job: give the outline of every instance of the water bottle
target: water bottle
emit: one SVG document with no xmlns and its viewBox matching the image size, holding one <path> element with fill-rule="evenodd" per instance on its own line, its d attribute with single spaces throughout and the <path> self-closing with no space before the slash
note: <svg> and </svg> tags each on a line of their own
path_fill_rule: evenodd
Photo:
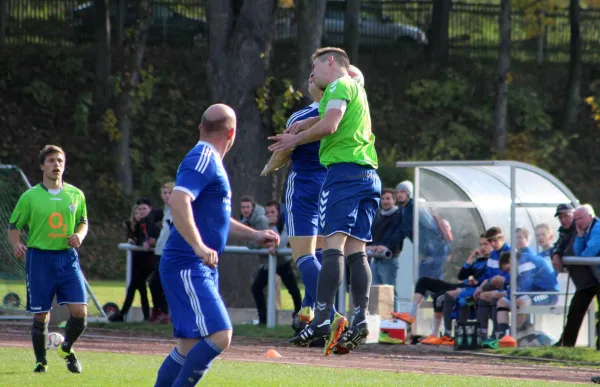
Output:
<svg viewBox="0 0 600 387">
<path fill-rule="evenodd" d="M 463 327 L 462 325 L 459 325 L 457 331 L 457 345 L 459 349 L 462 346 L 463 342 L 463 336 L 464 332 Z"/>
<path fill-rule="evenodd" d="M 473 339 L 474 327 L 472 326 L 468 326 L 466 327 L 467 339 L 467 344 L 470 348 L 471 347 L 473 343 L 472 344 Z"/>
</svg>

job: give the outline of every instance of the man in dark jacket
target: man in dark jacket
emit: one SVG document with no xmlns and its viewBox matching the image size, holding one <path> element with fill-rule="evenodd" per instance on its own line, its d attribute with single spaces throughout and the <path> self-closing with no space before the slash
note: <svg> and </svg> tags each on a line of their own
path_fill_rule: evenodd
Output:
<svg viewBox="0 0 600 387">
<path fill-rule="evenodd" d="M 400 265 L 399 258 L 401 247 L 401 240 L 394 238 L 394 231 L 400 214 L 397 206 L 395 206 L 395 190 L 388 188 L 384 188 L 381 194 L 380 207 L 377 213 L 371 228 L 372 234 L 372 241 L 367 244 L 367 250 L 377 254 L 373 259 L 371 263 L 372 279 L 372 285 L 390 285 L 394 286 L 394 310 L 398 312 L 399 302 L 396 283 Z M 387 253 L 388 257 L 381 256 Z"/>
<path fill-rule="evenodd" d="M 575 286 L 576 290 L 570 303 L 565 327 L 563 333 L 556 346 L 574 347 L 576 343 L 580 328 L 590 303 L 595 296 L 600 296 L 600 286 L 589 266 L 572 265 L 566 267 Z M 558 272 L 562 271 L 562 257 L 575 255 L 573 247 L 577 234 L 576 226 L 573 215 L 575 210 L 571 204 L 562 204 L 557 207 L 555 216 L 559 218 L 561 225 L 559 229 L 559 237 L 552 250 L 552 262 L 555 269 Z"/>
</svg>

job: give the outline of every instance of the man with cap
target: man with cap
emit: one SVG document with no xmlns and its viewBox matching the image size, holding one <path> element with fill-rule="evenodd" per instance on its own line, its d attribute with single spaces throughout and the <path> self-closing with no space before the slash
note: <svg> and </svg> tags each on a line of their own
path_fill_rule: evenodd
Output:
<svg viewBox="0 0 600 387">
<path fill-rule="evenodd" d="M 439 279 L 443 279 L 443 269 L 444 261 L 449 251 L 449 245 L 444 238 L 439 228 L 433 215 L 422 206 L 419 210 L 419 244 L 418 248 L 420 259 L 418 278 L 426 277 Z M 402 241 L 407 237 L 412 243 L 413 239 L 413 182 L 406 180 L 399 183 L 396 188 L 396 199 L 401 212 L 400 223 L 396 229 L 396 233 L 398 240 Z"/>
<path fill-rule="evenodd" d="M 565 266 L 575 286 L 576 290 L 570 303 L 565 327 L 560 339 L 555 345 L 559 346 L 574 347 L 576 343 L 580 328 L 590 303 L 594 297 L 600 294 L 600 286 L 589 266 L 572 265 L 574 266 Z M 574 208 L 572 204 L 568 203 L 558 205 L 555 215 L 559 220 L 561 225 L 559 229 L 559 237 L 552 250 L 552 262 L 558 274 L 563 269 L 562 260 L 563 256 L 575 256 L 574 245 L 577 235 L 577 230 L 574 218 Z"/>
</svg>

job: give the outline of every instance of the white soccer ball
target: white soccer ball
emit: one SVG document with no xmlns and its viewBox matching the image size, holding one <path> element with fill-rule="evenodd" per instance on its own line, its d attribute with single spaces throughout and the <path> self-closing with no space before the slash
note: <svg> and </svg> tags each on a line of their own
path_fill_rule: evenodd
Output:
<svg viewBox="0 0 600 387">
<path fill-rule="evenodd" d="M 358 83 L 363 87 L 364 87 L 365 83 L 364 77 L 361 71 L 355 66 L 350 64 L 349 69 L 349 74 L 353 80 L 354 80 Z"/>
<path fill-rule="evenodd" d="M 52 332 L 48 334 L 48 339 L 46 347 L 48 349 L 57 349 L 59 345 L 63 344 L 64 338 L 62 334 L 56 332 Z"/>
</svg>

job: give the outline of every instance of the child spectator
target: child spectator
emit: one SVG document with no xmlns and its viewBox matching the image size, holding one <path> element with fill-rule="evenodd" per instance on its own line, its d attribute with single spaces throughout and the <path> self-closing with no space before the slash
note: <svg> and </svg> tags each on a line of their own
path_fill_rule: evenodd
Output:
<svg viewBox="0 0 600 387">
<path fill-rule="evenodd" d="M 174 182 L 166 182 L 161 188 L 161 198 L 164 203 L 164 208 L 162 212 L 162 223 L 159 236 L 157 240 L 154 252 L 156 264 L 153 272 L 149 280 L 149 286 L 153 302 L 152 314 L 150 318 L 150 322 L 163 323 L 168 323 L 169 319 L 168 314 L 168 305 L 163 290 L 160 278 L 159 265 L 162 251 L 170 233 L 170 229 L 172 221 L 171 217 L 171 213 L 169 205 L 169 198 L 174 186 Z"/>
</svg>

